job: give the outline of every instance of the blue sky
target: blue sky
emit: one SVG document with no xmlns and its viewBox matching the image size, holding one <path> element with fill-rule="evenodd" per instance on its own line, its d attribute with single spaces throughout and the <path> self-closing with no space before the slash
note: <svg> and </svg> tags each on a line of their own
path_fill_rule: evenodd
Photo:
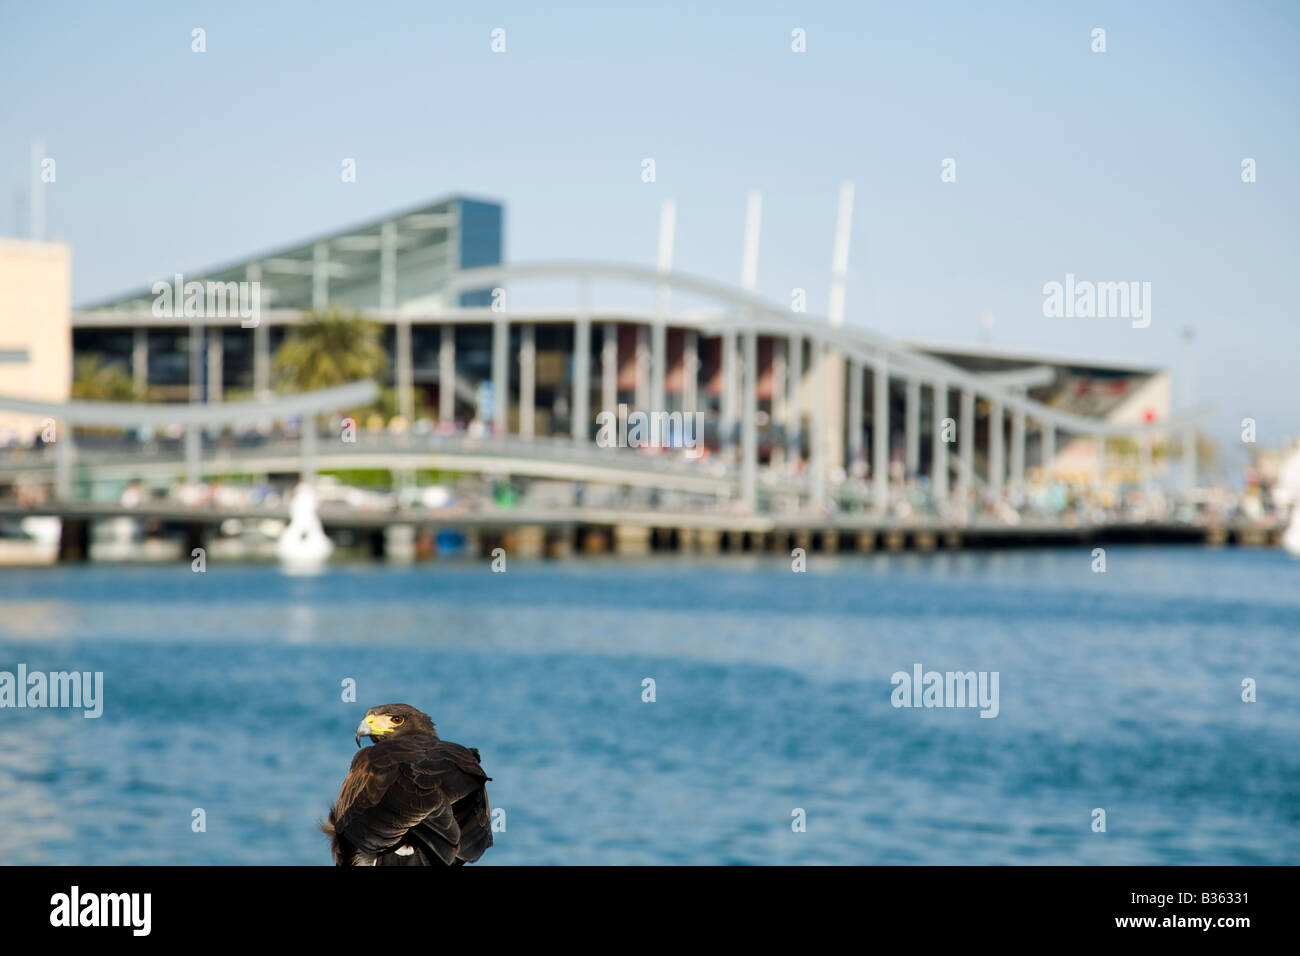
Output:
<svg viewBox="0 0 1300 956">
<path fill-rule="evenodd" d="M 58 170 L 47 196 L 49 234 L 73 243 L 75 302 L 133 289 L 177 270 L 193 271 L 456 191 L 497 198 L 507 203 L 507 259 L 592 258 L 653 264 L 659 202 L 677 200 L 677 268 L 738 282 L 746 194 L 757 187 L 765 195 L 758 290 L 780 304 L 805 287 L 811 312 L 825 312 L 837 191 L 844 178 L 857 184 L 846 321 L 904 337 L 974 343 L 982 311 L 994 314 L 993 344 L 1179 367 L 1179 331 L 1193 328 L 1196 398 L 1215 404 L 1214 433 L 1227 445 L 1241 417 L 1256 417 L 1263 443 L 1300 434 L 1300 310 L 1294 290 L 1300 248 L 1297 111 L 1300 100 L 1300 3 L 1267 3 L 966 3 L 484 4 L 227 3 L 4 4 L 0 25 L 0 232 L 13 235 L 32 137 L 42 135 Z M 1070 272 L 1082 279 L 1151 281 L 1153 322 L 1140 330 L 1123 320 L 1044 318 L 1042 286 Z M 342 158 L 358 160 L 358 182 L 340 182 Z M 1241 183 L 1242 158 L 1257 160 L 1258 182 Z M 206 29 L 207 53 L 190 52 L 192 28 Z M 641 158 L 656 159 L 657 183 L 641 182 Z M 490 52 L 490 31 L 505 28 L 507 53 Z M 940 182 L 941 162 L 956 159 L 957 183 Z M 807 31 L 807 53 L 790 51 L 794 28 Z M 1091 52 L 1093 28 L 1106 29 L 1107 52 Z"/>
</svg>

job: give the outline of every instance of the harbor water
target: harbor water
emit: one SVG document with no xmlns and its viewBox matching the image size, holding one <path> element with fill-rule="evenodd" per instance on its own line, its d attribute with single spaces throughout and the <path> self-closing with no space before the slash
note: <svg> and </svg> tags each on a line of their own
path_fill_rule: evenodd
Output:
<svg viewBox="0 0 1300 956">
<path fill-rule="evenodd" d="M 318 830 L 355 753 L 353 730 L 367 706 L 400 700 L 430 712 L 443 736 L 480 750 L 500 828 L 482 864 L 1298 864 L 1300 856 L 1300 563 L 1279 551 L 1110 547 L 1100 574 L 1089 549 L 811 557 L 803 574 L 785 558 L 517 563 L 496 574 L 488 564 L 334 565 L 318 576 L 285 576 L 274 566 L 69 566 L 0 572 L 0 672 L 103 672 L 102 716 L 54 708 L 0 708 L 0 864 L 329 864 L 328 843 Z M 986 720 L 975 707 L 896 707 L 892 674 L 922 670 L 997 673 L 998 714 Z"/>
</svg>

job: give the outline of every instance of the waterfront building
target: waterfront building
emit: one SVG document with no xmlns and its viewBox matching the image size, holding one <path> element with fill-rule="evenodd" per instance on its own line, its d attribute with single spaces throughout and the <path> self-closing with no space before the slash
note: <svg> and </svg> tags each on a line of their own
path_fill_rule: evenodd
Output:
<svg viewBox="0 0 1300 956">
<path fill-rule="evenodd" d="M 753 294 L 754 268 L 747 266 L 739 286 L 685 275 L 672 269 L 672 217 L 666 205 L 656 268 L 593 262 L 508 265 L 504 262 L 504 208 L 499 202 L 456 195 L 210 269 L 147 280 L 130 293 L 67 309 L 67 250 L 33 281 L 46 290 L 35 300 L 0 299 L 0 353 L 12 366 L 23 355 L 58 368 L 36 392 L 12 372 L 0 382 L 0 396 L 66 399 L 73 361 L 93 355 L 128 372 L 136 400 L 214 402 L 271 397 L 274 353 L 306 310 L 353 310 L 379 323 L 388 364 L 384 384 L 396 390 L 398 416 L 408 427 L 421 416 L 441 430 L 595 443 L 599 414 L 624 405 L 647 412 L 702 415 L 706 453 L 736 472 L 742 499 L 754 505 L 761 473 L 798 477 L 815 507 L 829 486 L 858 483 L 881 508 L 894 490 L 919 480 L 940 505 L 957 489 L 999 497 L 1045 477 L 1088 483 L 1148 482 L 1169 466 L 1170 454 L 1152 456 L 1157 443 L 1184 448 L 1185 490 L 1195 482 L 1191 425 L 1171 409 L 1169 373 L 1161 369 L 992 348 L 892 341 L 861 323 L 844 323 L 843 268 L 837 253 L 832 299 L 836 314 L 822 319 L 773 306 Z M 533 305 L 520 292 L 528 283 L 558 281 L 570 288 L 562 304 Z M 640 288 L 647 304 L 635 307 L 597 292 Z M 205 296 L 191 309 L 191 284 Z"/>
</svg>

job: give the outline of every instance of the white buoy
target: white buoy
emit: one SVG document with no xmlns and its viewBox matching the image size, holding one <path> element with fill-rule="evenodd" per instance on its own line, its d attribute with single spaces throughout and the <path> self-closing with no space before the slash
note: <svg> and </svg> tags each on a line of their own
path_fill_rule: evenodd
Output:
<svg viewBox="0 0 1300 956">
<path fill-rule="evenodd" d="M 1300 557 L 1300 507 L 1293 506 L 1290 523 L 1282 538 L 1281 542 L 1284 549 L 1292 555 Z"/>
<path fill-rule="evenodd" d="M 313 489 L 308 483 L 300 483 L 294 490 L 290 507 L 290 522 L 277 541 L 276 552 L 283 569 L 289 574 L 311 574 L 319 572 L 327 562 L 334 547 L 332 542 L 324 532 L 317 513 L 317 500 Z"/>
<path fill-rule="evenodd" d="M 1282 547 L 1290 554 L 1300 557 L 1300 444 L 1296 444 L 1280 465 L 1276 484 L 1274 490 L 1274 501 L 1280 505 L 1290 505 L 1290 521 L 1281 541 Z"/>
</svg>

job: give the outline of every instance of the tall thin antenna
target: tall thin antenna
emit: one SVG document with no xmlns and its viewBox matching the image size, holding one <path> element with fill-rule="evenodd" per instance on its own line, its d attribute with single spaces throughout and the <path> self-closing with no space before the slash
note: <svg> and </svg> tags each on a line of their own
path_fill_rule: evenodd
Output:
<svg viewBox="0 0 1300 956">
<path fill-rule="evenodd" d="M 1180 380 L 1179 384 L 1180 402 L 1183 410 L 1189 410 L 1193 407 L 1194 397 L 1194 377 L 1193 373 L 1195 332 L 1191 326 L 1185 326 L 1180 333 L 1180 338 L 1182 342 Z"/>
<path fill-rule="evenodd" d="M 667 366 L 667 335 L 666 322 L 670 300 L 670 285 L 665 281 L 659 283 L 656 292 L 656 319 L 649 331 L 651 340 L 649 346 L 649 396 L 650 408 L 665 409 L 665 397 Z M 676 207 L 674 200 L 666 199 L 662 202 L 660 214 L 657 270 L 664 276 L 671 272 L 674 248 Z M 641 352 L 646 329 L 642 326 L 638 331 L 638 352 Z M 639 357 L 638 368 L 642 368 Z"/>
<path fill-rule="evenodd" d="M 675 236 L 675 222 L 676 210 L 675 201 L 671 199 L 664 199 L 661 205 L 659 224 L 657 266 L 659 273 L 664 274 L 671 272 L 674 252 Z M 656 309 L 660 316 L 666 316 L 669 307 L 670 289 L 665 282 L 658 286 L 656 298 Z"/>
<path fill-rule="evenodd" d="M 667 199 L 662 202 L 660 215 L 658 245 L 658 256 L 657 267 L 659 272 L 664 273 L 671 271 L 674 247 L 675 229 L 675 200 Z"/>
<path fill-rule="evenodd" d="M 833 255 L 832 282 L 828 316 L 831 325 L 837 327 L 843 324 L 845 308 L 845 283 L 848 265 L 854 195 L 854 183 L 847 180 L 841 184 Z"/>
</svg>

